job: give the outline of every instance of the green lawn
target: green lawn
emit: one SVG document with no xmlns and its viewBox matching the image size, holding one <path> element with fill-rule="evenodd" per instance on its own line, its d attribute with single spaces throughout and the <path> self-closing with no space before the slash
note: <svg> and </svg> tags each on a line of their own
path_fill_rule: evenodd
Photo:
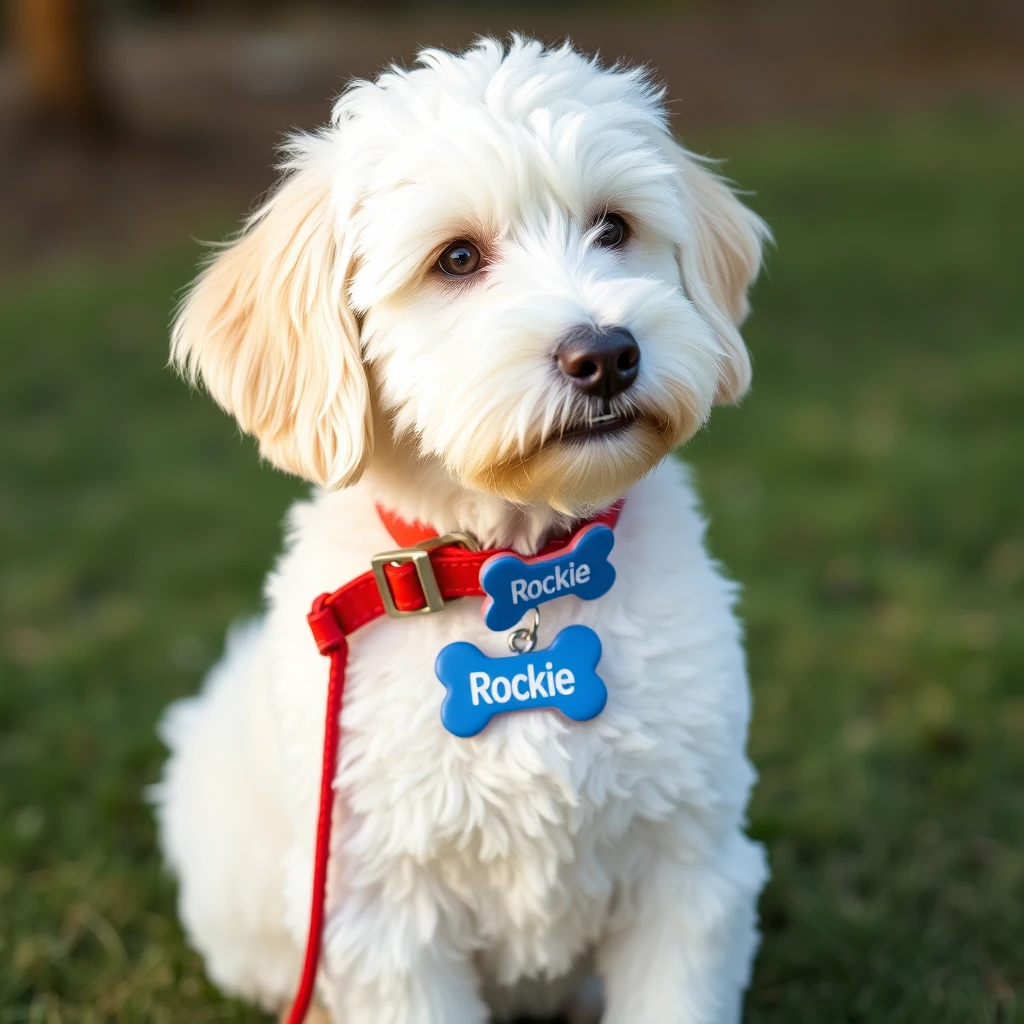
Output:
<svg viewBox="0 0 1024 1024">
<path fill-rule="evenodd" d="M 774 877 L 763 901 L 764 945 L 748 1006 L 756 1024 L 1007 1022 L 1024 1019 L 1024 318 L 1021 309 L 1024 121 L 1016 115 L 961 111 L 933 120 L 896 120 L 707 140 L 773 224 L 778 238 L 747 334 L 756 359 L 755 391 L 741 409 L 721 411 L 689 449 L 711 514 L 713 547 L 743 584 L 756 709 L 750 748 L 761 773 L 750 826 L 769 845 Z M 266 468 L 204 396 L 190 394 L 163 369 L 171 297 L 188 280 L 195 251 L 179 252 L 0 298 L 0 1022 L 257 1020 L 259 1015 L 216 997 L 175 923 L 173 885 L 161 874 L 143 793 L 162 763 L 154 722 L 169 699 L 193 691 L 233 617 L 256 609 L 285 505 L 301 488 Z"/>
</svg>

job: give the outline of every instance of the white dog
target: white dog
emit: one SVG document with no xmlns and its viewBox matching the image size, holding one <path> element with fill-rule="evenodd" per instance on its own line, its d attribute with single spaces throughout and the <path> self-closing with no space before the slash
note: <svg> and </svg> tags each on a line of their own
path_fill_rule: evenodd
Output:
<svg viewBox="0 0 1024 1024">
<path fill-rule="evenodd" d="M 311 600 L 367 570 L 372 554 L 395 547 L 375 507 L 525 554 L 626 494 L 615 536 L 616 585 L 598 601 L 566 596 L 543 607 L 540 645 L 572 622 L 590 625 L 601 638 L 608 705 L 596 719 L 578 724 L 549 709 L 499 716 L 475 739 L 459 739 L 443 729 L 434 659 L 445 644 L 465 639 L 494 657 L 509 655 L 504 635 L 484 628 L 477 599 L 454 600 L 436 615 L 375 621 L 352 636 L 318 1000 L 333 1021 L 348 1024 L 470 1024 L 571 1010 L 582 978 L 601 978 L 606 1024 L 724 1024 L 738 1020 L 757 942 L 756 903 L 767 873 L 762 849 L 743 835 L 745 808 L 755 775 L 744 753 L 750 705 L 734 592 L 703 548 L 704 529 L 685 471 L 667 456 L 705 422 L 715 402 L 734 402 L 749 386 L 750 360 L 737 329 L 768 230 L 715 174 L 670 138 L 659 92 L 641 70 L 604 67 L 574 51 L 516 38 L 507 46 L 485 39 L 461 56 L 426 50 L 414 70 L 394 70 L 345 90 L 326 129 L 290 140 L 283 180 L 237 239 L 219 252 L 189 293 L 173 330 L 173 361 L 257 438 L 265 459 L 321 488 L 290 512 L 287 550 L 267 583 L 265 617 L 230 634 L 226 654 L 196 697 L 173 706 L 163 725 L 171 756 L 156 797 L 163 850 L 180 883 L 180 912 L 190 938 L 221 988 L 276 1009 L 289 1005 L 308 927 L 327 670 L 306 625 Z"/>
</svg>

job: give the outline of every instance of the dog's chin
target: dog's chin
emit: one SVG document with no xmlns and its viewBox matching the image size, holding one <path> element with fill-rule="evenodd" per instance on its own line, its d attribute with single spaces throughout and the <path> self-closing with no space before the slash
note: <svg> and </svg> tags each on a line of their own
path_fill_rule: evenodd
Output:
<svg viewBox="0 0 1024 1024">
<path fill-rule="evenodd" d="M 688 435 L 659 425 L 645 418 L 623 417 L 618 419 L 593 422 L 548 439 L 525 456 L 518 456 L 481 466 L 464 477 L 464 484 L 521 504 L 543 502 L 560 512 L 576 516 L 585 515 L 621 497 L 634 483 L 645 475 Z"/>
</svg>

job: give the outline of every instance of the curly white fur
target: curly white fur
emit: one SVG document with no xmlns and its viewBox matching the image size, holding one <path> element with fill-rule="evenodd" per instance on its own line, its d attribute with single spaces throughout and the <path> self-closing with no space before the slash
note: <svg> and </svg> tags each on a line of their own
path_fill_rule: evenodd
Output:
<svg viewBox="0 0 1024 1024">
<path fill-rule="evenodd" d="M 414 71 L 395 70 L 345 91 L 326 130 L 291 140 L 283 184 L 196 282 L 175 323 L 172 358 L 258 438 L 266 458 L 324 488 L 290 512 L 288 549 L 267 583 L 267 615 L 229 637 L 227 653 L 198 696 L 170 708 L 162 732 L 172 754 L 156 797 L 163 850 L 180 881 L 181 919 L 223 989 L 280 1009 L 293 992 L 308 918 L 326 670 L 304 622 L 312 598 L 367 570 L 371 554 L 393 546 L 374 509 L 378 501 L 441 529 L 471 532 L 484 544 L 534 551 L 547 535 L 630 490 L 612 558 L 619 575 L 611 593 L 594 603 L 566 597 L 543 608 L 542 644 L 571 622 L 590 624 L 601 636 L 609 705 L 593 723 L 574 724 L 544 710 L 501 717 L 472 741 L 449 736 L 437 717 L 443 690 L 431 669 L 438 649 L 459 638 L 500 656 L 505 639 L 484 629 L 476 601 L 453 601 L 439 615 L 367 625 L 351 642 L 320 997 L 334 1021 L 349 1024 L 468 1024 L 569 1007 L 590 973 L 603 979 L 606 1024 L 727 1024 L 737 1021 L 756 943 L 756 900 L 767 873 L 761 849 L 743 835 L 744 811 L 754 775 L 744 752 L 750 705 L 733 590 L 704 551 L 703 528 L 684 470 L 664 456 L 702 424 L 716 401 L 736 400 L 749 383 L 750 362 L 737 330 L 767 230 L 722 181 L 669 138 L 659 94 L 640 71 L 604 67 L 576 52 L 515 38 L 507 48 L 486 39 L 462 56 L 427 50 Z M 635 418 L 627 430 L 581 443 L 560 440 L 561 432 L 600 413 L 551 367 L 557 340 L 578 324 L 628 327 L 642 349 L 638 381 L 609 404 Z M 484 271 L 452 282 L 431 268 L 446 243 L 470 237 L 484 253 Z M 614 252 L 595 245 L 595 224 L 610 210 L 630 224 L 629 243 Z"/>
</svg>

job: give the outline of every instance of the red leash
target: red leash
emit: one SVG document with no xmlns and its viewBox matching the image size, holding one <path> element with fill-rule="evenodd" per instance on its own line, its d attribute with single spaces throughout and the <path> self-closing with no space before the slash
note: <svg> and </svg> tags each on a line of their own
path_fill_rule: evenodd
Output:
<svg viewBox="0 0 1024 1024">
<path fill-rule="evenodd" d="M 401 549 L 375 556 L 372 569 L 333 592 L 319 595 L 314 602 L 307 619 L 321 654 L 331 658 L 327 699 L 310 920 L 301 978 L 286 1024 L 303 1024 L 313 997 L 321 949 L 334 800 L 334 781 L 337 771 L 348 648 L 347 634 L 386 613 L 397 618 L 439 610 L 445 601 L 464 596 L 485 596 L 478 579 L 482 565 L 501 550 L 467 551 L 458 535 L 440 537 L 430 528 L 419 523 L 407 523 L 391 511 L 378 507 L 383 522 Z M 622 505 L 621 501 L 580 527 L 599 523 L 614 528 Z M 575 534 L 548 542 L 539 554 L 548 554 L 570 544 Z"/>
</svg>

